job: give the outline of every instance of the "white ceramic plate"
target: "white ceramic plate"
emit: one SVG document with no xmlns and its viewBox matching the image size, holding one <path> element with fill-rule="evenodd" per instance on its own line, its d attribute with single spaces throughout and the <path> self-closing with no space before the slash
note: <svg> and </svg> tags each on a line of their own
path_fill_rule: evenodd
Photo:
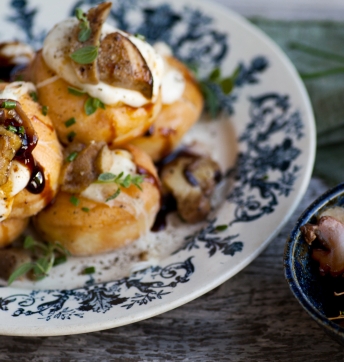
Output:
<svg viewBox="0 0 344 362">
<path fill-rule="evenodd" d="M 310 179 L 315 153 L 315 127 L 310 103 L 303 85 L 290 62 L 274 43 L 245 20 L 225 8 L 197 0 L 166 2 L 162 0 L 127 0 L 115 2 L 109 21 L 126 30 L 143 34 L 151 42 L 162 40 L 168 43 L 179 58 L 190 63 L 197 63 L 204 75 L 219 65 L 224 75 L 229 75 L 240 65 L 240 71 L 233 93 L 228 97 L 219 94 L 219 101 L 230 115 L 216 120 L 202 120 L 186 137 L 184 142 L 197 139 L 207 144 L 225 172 L 226 177 L 219 193 L 217 206 L 207 222 L 192 226 L 184 225 L 172 214 L 167 230 L 138 241 L 130 249 L 100 257 L 71 259 L 66 264 L 56 267 L 48 278 L 38 283 L 16 282 L 10 287 L 0 287 L 0 334 L 38 336 L 83 333 L 124 325 L 157 315 L 188 302 L 214 288 L 236 274 L 256 257 L 267 245 L 293 212 L 305 191 Z M 19 39 L 39 47 L 46 31 L 59 21 L 71 14 L 75 6 L 89 7 L 99 1 L 40 0 L 20 1 L 6 0 L 6 4 L 2 4 L 0 40 Z M 149 258 L 148 264 L 139 264 L 132 256 L 145 249 Z M 95 265 L 97 272 L 91 276 L 79 275 L 83 267 Z M 217 232 L 216 225 L 228 225 L 225 231 Z"/>
</svg>

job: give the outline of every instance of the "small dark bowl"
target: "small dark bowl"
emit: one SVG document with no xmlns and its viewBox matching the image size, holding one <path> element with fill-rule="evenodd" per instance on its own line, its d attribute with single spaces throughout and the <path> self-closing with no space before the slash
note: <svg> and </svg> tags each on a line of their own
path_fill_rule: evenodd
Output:
<svg viewBox="0 0 344 362">
<path fill-rule="evenodd" d="M 317 263 L 311 259 L 311 248 L 305 241 L 300 231 L 300 227 L 308 222 L 312 223 L 316 223 L 316 217 L 319 212 L 327 208 L 335 206 L 340 206 L 344 207 L 344 183 L 342 183 L 322 195 L 308 207 L 298 220 L 286 244 L 284 255 L 285 276 L 293 293 L 302 306 L 319 325 L 333 338 L 344 346 L 344 328 L 334 322 L 329 320 L 326 315 L 335 316 L 333 309 L 338 309 L 337 316 L 339 313 L 340 303 L 342 306 L 341 310 L 344 310 L 344 297 L 335 297 L 333 293 L 334 288 L 344 291 L 344 278 L 333 278 L 320 276 Z"/>
</svg>

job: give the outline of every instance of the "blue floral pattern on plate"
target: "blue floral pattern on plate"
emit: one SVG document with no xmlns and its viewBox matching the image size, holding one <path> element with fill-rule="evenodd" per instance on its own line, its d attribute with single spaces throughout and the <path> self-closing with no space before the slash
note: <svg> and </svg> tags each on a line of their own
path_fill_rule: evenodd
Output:
<svg viewBox="0 0 344 362">
<path fill-rule="evenodd" d="M 0 297 L 0 314 L 41 319 L 52 322 L 54 320 L 69 321 L 75 318 L 83 318 L 92 313 L 105 314 L 114 309 L 134 310 L 165 298 L 190 281 L 201 271 L 196 261 L 201 257 L 215 263 L 223 263 L 241 253 L 249 242 L 234 226 L 243 223 L 249 224 L 274 213 L 282 200 L 288 198 L 295 191 L 294 186 L 302 173 L 300 140 L 305 137 L 305 125 L 300 112 L 291 101 L 290 95 L 272 88 L 257 87 L 269 72 L 270 62 L 268 55 L 258 53 L 252 57 L 241 60 L 237 63 L 238 74 L 234 90 L 229 96 L 225 96 L 219 89 L 215 90 L 222 107 L 229 115 L 235 115 L 238 102 L 246 101 L 249 105 L 247 112 L 248 121 L 238 137 L 239 150 L 236 165 L 227 171 L 226 178 L 231 185 L 224 202 L 231 208 L 226 220 L 220 222 L 228 227 L 226 231 L 218 232 L 219 219 L 216 214 L 196 232 L 185 236 L 183 246 L 173 253 L 166 263 L 135 272 L 125 278 L 109 282 L 95 284 L 92 277 L 85 287 L 65 290 L 58 289 L 23 291 Z M 115 0 L 109 18 L 121 29 L 144 35 L 149 42 L 164 41 L 170 45 L 175 55 L 186 63 L 196 63 L 205 74 L 215 67 L 221 67 L 232 50 L 229 33 L 218 27 L 214 18 L 205 13 L 201 6 L 187 4 L 178 8 L 174 4 L 147 0 L 143 1 L 133 0 L 119 1 Z M 15 23 L 19 31 L 18 38 L 36 47 L 41 45 L 45 32 L 35 28 L 35 18 L 39 12 L 39 7 L 33 7 L 28 0 L 10 0 L 11 12 L 6 21 Z M 96 0 L 81 0 L 68 5 L 69 16 L 78 7 L 87 8 L 100 2 Z M 250 94 L 246 92 L 250 88 L 255 90 Z"/>
</svg>

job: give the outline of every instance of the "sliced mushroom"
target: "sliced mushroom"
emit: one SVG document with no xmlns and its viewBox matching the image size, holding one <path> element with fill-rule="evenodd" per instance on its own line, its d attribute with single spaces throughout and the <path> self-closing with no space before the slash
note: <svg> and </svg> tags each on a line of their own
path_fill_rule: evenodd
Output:
<svg viewBox="0 0 344 362">
<path fill-rule="evenodd" d="M 74 152 L 77 152 L 77 157 L 71 162 L 66 161 L 63 167 L 61 175 L 61 190 L 72 193 L 79 193 L 81 192 L 97 179 L 100 173 L 96 161 L 99 153 L 105 144 L 104 142 L 94 142 L 87 146 L 80 144 L 73 145 L 67 148 L 64 153 L 68 156 Z"/>
<path fill-rule="evenodd" d="M 321 274 L 330 274 L 333 276 L 343 275 L 344 271 L 344 224 L 332 217 L 328 216 L 322 216 L 316 225 L 312 224 L 306 224 L 300 228 L 301 231 L 305 238 L 306 242 L 313 245 L 312 256 L 313 259 L 319 262 L 319 270 Z M 318 246 L 314 243 L 315 239 L 319 242 Z"/>
<path fill-rule="evenodd" d="M 161 179 L 163 187 L 174 196 L 177 202 L 177 208 L 180 215 L 186 222 L 193 223 L 201 221 L 205 219 L 211 210 L 211 198 L 216 185 L 216 180 L 220 170 L 218 164 L 209 157 L 195 157 L 181 156 L 163 167 L 161 175 Z"/>
<path fill-rule="evenodd" d="M 89 39 L 84 42 L 79 42 L 79 35 L 80 29 L 79 24 L 75 27 L 71 44 L 70 48 L 70 52 L 72 53 L 81 48 L 87 46 L 99 46 L 102 27 L 110 11 L 112 4 L 111 2 L 106 2 L 100 4 L 96 7 L 90 9 L 87 14 L 87 19 L 88 19 L 91 32 Z M 88 64 L 80 64 L 73 61 L 72 60 L 72 64 L 78 78 L 81 83 L 98 84 L 99 82 L 99 77 L 97 65 L 97 58 L 92 63 Z"/>
<path fill-rule="evenodd" d="M 100 45 L 98 60 L 99 74 L 101 80 L 113 86 L 134 90 L 135 90 L 141 93 L 148 99 L 152 99 L 153 89 L 153 79 L 152 74 L 145 60 L 135 45 L 125 36 L 117 32 L 107 35 L 102 41 Z"/>
</svg>

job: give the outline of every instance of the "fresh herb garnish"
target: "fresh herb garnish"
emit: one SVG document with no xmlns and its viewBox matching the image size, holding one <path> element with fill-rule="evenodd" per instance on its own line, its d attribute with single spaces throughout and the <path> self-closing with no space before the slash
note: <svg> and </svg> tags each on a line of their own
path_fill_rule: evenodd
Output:
<svg viewBox="0 0 344 362">
<path fill-rule="evenodd" d="M 38 96 L 36 92 L 30 92 L 29 94 L 33 101 L 38 102 Z"/>
<path fill-rule="evenodd" d="M 18 133 L 24 135 L 25 133 L 25 128 L 23 126 L 19 126 L 18 129 Z"/>
<path fill-rule="evenodd" d="M 125 177 L 123 172 L 122 172 L 118 175 L 113 174 L 106 172 L 108 173 L 104 173 L 100 174 L 96 182 L 97 183 L 115 183 L 122 187 L 127 188 L 131 186 L 132 185 L 134 185 L 141 190 L 142 190 L 141 186 L 140 185 L 144 180 L 144 176 L 142 175 L 133 175 L 127 174 Z"/>
<path fill-rule="evenodd" d="M 5 128 L 8 130 L 14 133 L 17 133 L 17 128 L 11 125 L 9 125 Z"/>
<path fill-rule="evenodd" d="M 216 90 L 218 89 L 226 95 L 229 95 L 232 91 L 234 89 L 236 80 L 240 72 L 240 67 L 237 67 L 230 76 L 226 77 L 222 77 L 221 71 L 218 67 L 213 70 L 207 77 L 199 79 L 197 67 L 193 64 L 194 65 L 188 65 L 198 79 L 200 86 L 205 102 L 205 108 L 210 114 L 214 118 L 217 116 L 220 110 L 220 104 L 218 95 Z"/>
<path fill-rule="evenodd" d="M 75 151 L 71 153 L 71 155 L 70 153 L 66 159 L 67 162 L 71 162 L 75 160 L 77 158 L 78 154 L 79 153 Z"/>
<path fill-rule="evenodd" d="M 82 96 L 86 94 L 86 92 L 82 90 L 72 87 L 69 87 L 67 88 L 69 93 L 74 95 L 77 96 Z"/>
<path fill-rule="evenodd" d="M 88 20 L 81 8 L 77 8 L 75 12 L 75 14 L 77 18 L 80 22 L 79 25 L 80 31 L 78 35 L 78 39 L 80 42 L 84 42 L 88 40 L 90 38 L 91 32 L 90 25 Z"/>
<path fill-rule="evenodd" d="M 24 243 L 24 249 L 30 250 L 33 254 L 36 259 L 36 261 L 25 263 L 19 266 L 10 276 L 8 280 L 8 285 L 12 284 L 14 280 L 26 274 L 30 271 L 32 271 L 32 276 L 34 280 L 40 280 L 47 276 L 52 267 L 66 261 L 66 257 L 70 255 L 69 251 L 64 248 L 61 244 L 57 243 L 45 243 L 34 240 L 31 236 L 26 236 Z"/>
<path fill-rule="evenodd" d="M 97 98 L 95 98 L 89 97 L 85 103 L 84 108 L 86 114 L 89 115 L 95 113 L 98 108 L 105 109 L 105 105 Z"/>
<path fill-rule="evenodd" d="M 71 196 L 69 201 L 75 206 L 78 206 L 80 202 L 80 200 L 74 195 Z"/>
<path fill-rule="evenodd" d="M 119 187 L 116 192 L 112 195 L 107 198 L 106 201 L 107 202 L 116 198 L 118 198 L 116 197 L 120 194 L 121 190 Z"/>
<path fill-rule="evenodd" d="M 79 64 L 89 64 L 91 63 L 97 58 L 98 54 L 98 48 L 97 46 L 89 45 L 90 46 L 85 46 L 74 51 L 70 56 L 74 62 L 78 63 Z"/>
<path fill-rule="evenodd" d="M 76 121 L 74 117 L 71 118 L 67 120 L 66 122 L 65 120 L 65 125 L 67 128 L 71 126 L 76 123 Z"/>
<path fill-rule="evenodd" d="M 16 106 L 16 102 L 14 101 L 5 101 L 1 103 L 1 108 L 10 109 L 14 109 Z"/>
<path fill-rule="evenodd" d="M 72 131 L 67 135 L 67 138 L 70 143 L 71 142 L 73 141 L 76 135 L 76 132 Z"/>
<path fill-rule="evenodd" d="M 91 210 L 90 209 L 86 207 L 82 207 L 81 210 L 87 213 Z"/>
<path fill-rule="evenodd" d="M 48 113 L 48 106 L 44 106 L 46 105 L 42 106 L 42 113 L 45 117 Z"/>
<path fill-rule="evenodd" d="M 145 39 L 147 38 L 143 35 L 139 33 L 137 33 L 133 35 L 135 36 L 135 37 L 143 41 L 147 40 Z"/>
<path fill-rule="evenodd" d="M 82 274 L 86 274 L 84 275 L 90 274 L 94 274 L 96 271 L 95 267 L 91 266 L 92 267 L 87 267 L 83 270 Z"/>
<path fill-rule="evenodd" d="M 229 227 L 225 224 L 221 225 L 217 225 L 215 228 L 216 231 L 219 232 L 225 231 L 225 230 Z"/>
<path fill-rule="evenodd" d="M 133 175 L 127 174 L 125 177 L 123 172 L 122 172 L 118 175 L 117 175 L 110 173 L 104 173 L 100 174 L 96 182 L 97 183 L 114 183 L 120 186 L 125 188 L 129 188 L 131 185 L 135 185 L 138 189 L 142 191 L 141 184 L 144 180 L 144 176 L 142 175 Z M 107 198 L 106 201 L 109 201 L 116 198 L 120 193 L 121 192 L 120 188 L 118 188 L 115 193 Z"/>
</svg>

